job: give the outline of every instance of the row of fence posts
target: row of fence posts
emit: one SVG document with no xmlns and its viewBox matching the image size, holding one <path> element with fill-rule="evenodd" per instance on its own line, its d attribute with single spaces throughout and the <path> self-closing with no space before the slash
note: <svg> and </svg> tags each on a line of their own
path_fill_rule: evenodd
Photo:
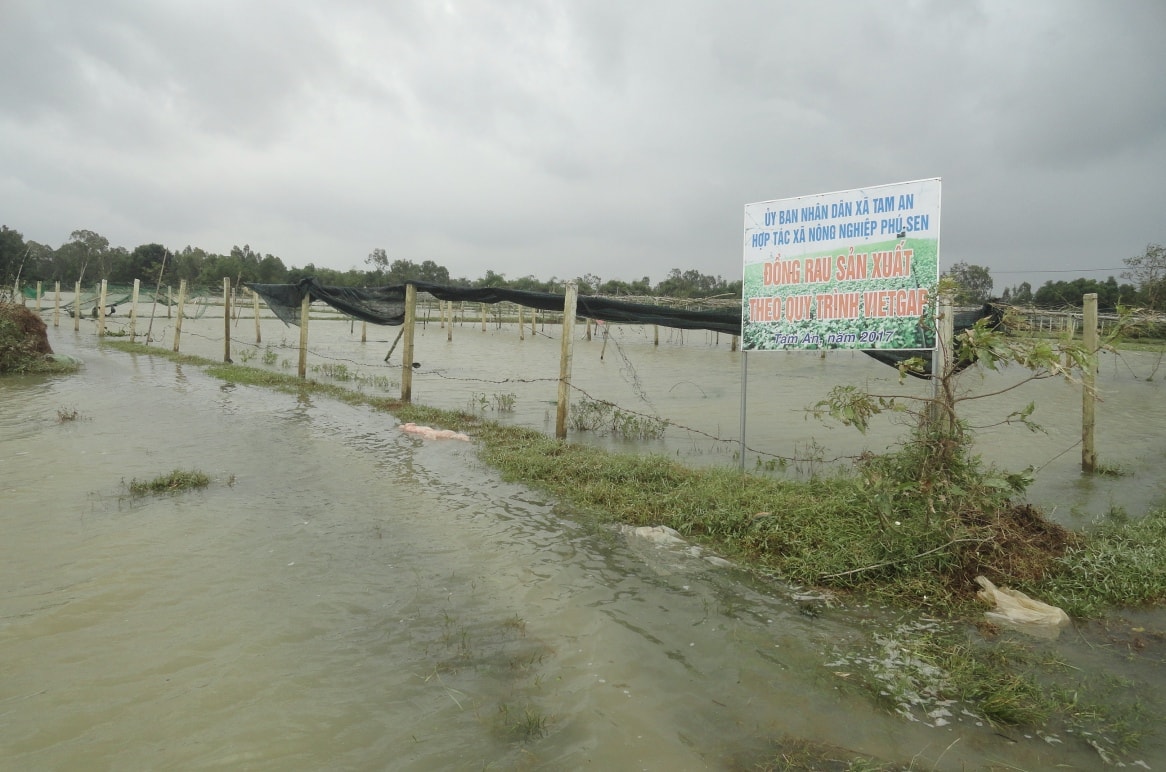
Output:
<svg viewBox="0 0 1166 772">
<path fill-rule="evenodd" d="M 567 433 L 573 348 L 573 330 L 576 318 L 577 284 L 571 281 L 567 286 L 564 298 L 556 418 L 556 438 L 564 439 Z M 1096 387 L 1097 365 L 1095 361 L 1082 369 L 1082 470 L 1092 474 L 1096 468 L 1095 430 L 1096 426 Z M 400 399 L 407 403 L 412 401 L 412 368 L 416 319 L 416 290 L 413 284 L 406 284 L 405 320 L 397 341 L 404 340 Z M 953 311 L 950 295 L 940 299 L 938 344 L 934 353 L 934 372 L 941 372 L 951 354 L 951 342 L 954 338 Z M 1095 292 L 1083 295 L 1083 345 L 1087 351 L 1096 352 L 1098 348 L 1098 297 Z M 298 377 L 306 380 L 308 337 L 311 297 L 306 293 L 301 303 Z M 224 316 L 224 362 L 231 363 L 231 279 L 223 277 Z M 108 280 L 101 280 L 99 288 L 99 299 L 96 307 L 98 337 L 105 337 Z M 187 287 L 186 280 L 180 280 L 173 346 L 173 351 L 178 353 Z M 129 341 L 135 341 L 140 280 L 134 279 L 129 326 Z M 447 329 L 447 340 L 452 340 L 452 302 L 440 303 L 441 322 Z M 75 284 L 73 307 L 74 331 L 79 331 L 81 312 L 81 281 Z M 53 326 L 60 327 L 60 281 L 55 282 Z M 253 302 L 256 342 L 261 342 L 258 295 L 253 293 Z M 38 281 L 36 287 L 36 313 L 41 311 L 42 283 Z M 522 306 L 517 312 L 520 339 L 525 340 Z M 486 306 L 483 302 L 481 315 L 482 331 L 486 330 L 487 319 Z M 535 333 L 537 312 L 531 311 L 531 333 Z M 151 340 L 153 317 L 151 312 L 147 343 Z M 366 342 L 366 325 L 362 323 L 361 343 Z M 654 345 L 659 343 L 658 326 L 654 325 Z M 733 336 L 732 351 L 738 350 L 738 337 Z M 587 320 L 590 340 L 591 320 Z M 941 388 L 937 378 L 935 388 Z"/>
<path fill-rule="evenodd" d="M 1082 367 L 1082 447 L 1081 466 L 1084 473 L 1093 474 L 1096 469 L 1095 429 L 1096 425 L 1096 380 L 1098 369 L 1097 361 L 1095 357 L 1088 364 Z M 943 294 L 939 302 L 937 345 L 933 355 L 933 375 L 944 372 L 952 355 L 952 343 L 954 339 L 954 317 L 951 294 Z M 1083 336 L 1082 345 L 1086 351 L 1096 355 L 1099 348 L 1099 337 L 1098 296 L 1096 292 L 1083 295 L 1082 332 Z M 942 384 L 936 376 L 933 381 L 937 396 Z"/>
</svg>

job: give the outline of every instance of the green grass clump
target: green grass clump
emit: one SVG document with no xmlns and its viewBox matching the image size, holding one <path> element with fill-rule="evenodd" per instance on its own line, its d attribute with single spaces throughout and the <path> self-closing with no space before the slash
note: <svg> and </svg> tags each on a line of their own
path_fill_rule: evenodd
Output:
<svg viewBox="0 0 1166 772">
<path fill-rule="evenodd" d="M 1166 505 L 1153 509 L 1140 520 L 1107 522 L 1092 530 L 1080 544 L 1072 548 L 1056 562 L 1056 571 L 1038 587 L 1049 602 L 1060 606 L 1073 616 L 1096 616 L 1109 607 L 1134 607 L 1166 601 Z"/>
<path fill-rule="evenodd" d="M 171 472 L 148 481 L 131 480 L 128 486 L 131 494 L 137 496 L 149 494 L 171 493 L 180 491 L 207 487 L 211 480 L 206 474 L 196 471 L 185 471 L 176 469 Z"/>
</svg>

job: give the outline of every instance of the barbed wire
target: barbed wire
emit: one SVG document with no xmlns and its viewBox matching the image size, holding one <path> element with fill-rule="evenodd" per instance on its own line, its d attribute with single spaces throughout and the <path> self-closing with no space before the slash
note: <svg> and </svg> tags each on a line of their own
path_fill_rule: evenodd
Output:
<svg viewBox="0 0 1166 772">
<path fill-rule="evenodd" d="M 620 373 L 638 398 L 653 409 L 651 413 L 633 409 L 594 395 L 586 389 L 573 383 L 567 383 L 571 391 L 597 404 L 608 406 L 627 415 L 657 422 L 673 430 L 687 433 L 724 446 L 741 447 L 740 437 L 725 437 L 659 415 L 644 387 L 632 358 L 621 343 L 609 331 L 605 332 L 621 360 Z M 787 455 L 772 452 L 746 444 L 743 450 L 758 457 L 786 464 L 824 464 L 853 463 L 863 458 L 865 454 L 840 454 L 828 459 L 818 453 Z M 448 381 L 496 385 L 558 383 L 559 377 L 515 378 L 489 378 L 449 374 L 445 369 L 421 368 L 416 370 L 417 375 L 429 375 Z M 314 358 L 379 371 L 398 371 L 403 365 L 374 362 L 337 355 L 308 346 L 307 353 Z M 298 352 L 300 346 L 282 341 L 278 343 L 259 343 L 231 335 L 232 346 L 244 346 L 254 350 L 275 349 Z M 1080 439 L 1056 451 L 1034 469 L 1038 472 L 1081 445 Z M 182 330 L 181 335 L 221 344 L 224 337 L 201 334 L 196 330 Z M 1128 359 L 1120 351 L 1114 350 L 1116 367 L 1118 360 L 1135 379 L 1142 380 Z M 177 326 L 167 323 L 150 337 L 159 342 Z M 1152 380 L 1166 358 L 1166 352 L 1159 352 L 1151 373 L 1143 379 Z M 113 320 L 107 317 L 106 324 L 122 330 L 113 336 L 122 336 L 129 325 L 119 319 Z M 555 337 L 541 331 L 545 338 Z M 821 448 L 815 444 L 813 451 Z"/>
</svg>

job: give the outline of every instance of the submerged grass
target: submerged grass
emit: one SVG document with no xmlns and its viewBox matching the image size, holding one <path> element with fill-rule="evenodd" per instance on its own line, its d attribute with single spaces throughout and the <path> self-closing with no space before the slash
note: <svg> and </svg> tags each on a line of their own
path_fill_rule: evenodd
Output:
<svg viewBox="0 0 1166 772">
<path fill-rule="evenodd" d="M 204 473 L 192 470 L 188 471 L 176 469 L 167 474 L 162 475 L 148 481 L 131 480 L 128 487 L 131 494 L 137 496 L 153 493 L 171 493 L 198 488 L 208 487 L 211 479 Z"/>
</svg>

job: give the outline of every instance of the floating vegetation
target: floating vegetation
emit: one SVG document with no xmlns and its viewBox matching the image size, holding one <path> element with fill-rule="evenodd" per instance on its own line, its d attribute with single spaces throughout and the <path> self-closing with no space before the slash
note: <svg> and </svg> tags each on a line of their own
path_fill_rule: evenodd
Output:
<svg viewBox="0 0 1166 772">
<path fill-rule="evenodd" d="M 62 423 L 74 421 L 80 419 L 80 414 L 76 408 L 58 408 L 57 413 L 57 422 Z"/>
<path fill-rule="evenodd" d="M 209 485 L 210 479 L 206 474 L 196 471 L 185 471 L 176 469 L 171 472 L 148 481 L 131 480 L 128 487 L 131 494 L 137 496 L 149 494 L 171 493 L 198 488 L 204 488 Z"/>
</svg>

